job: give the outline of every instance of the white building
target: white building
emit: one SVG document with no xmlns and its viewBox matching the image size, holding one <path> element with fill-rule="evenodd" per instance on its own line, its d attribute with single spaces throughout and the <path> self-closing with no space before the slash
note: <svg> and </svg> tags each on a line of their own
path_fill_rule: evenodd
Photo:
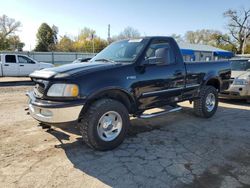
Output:
<svg viewBox="0 0 250 188">
<path fill-rule="evenodd" d="M 206 45 L 197 44 L 183 43 L 178 43 L 179 46 L 183 55 L 184 61 L 209 61 L 223 59 L 229 59 L 233 57 L 234 55 L 234 53 L 232 52 L 217 48 L 212 46 Z"/>
</svg>

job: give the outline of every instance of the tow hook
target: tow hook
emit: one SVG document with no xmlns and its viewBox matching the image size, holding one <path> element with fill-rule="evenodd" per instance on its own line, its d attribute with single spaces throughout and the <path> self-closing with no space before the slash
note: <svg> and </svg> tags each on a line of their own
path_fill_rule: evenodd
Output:
<svg viewBox="0 0 250 188">
<path fill-rule="evenodd" d="M 26 115 L 30 115 L 29 108 L 30 107 L 26 107 L 25 106 L 24 111 L 26 111 Z"/>
</svg>

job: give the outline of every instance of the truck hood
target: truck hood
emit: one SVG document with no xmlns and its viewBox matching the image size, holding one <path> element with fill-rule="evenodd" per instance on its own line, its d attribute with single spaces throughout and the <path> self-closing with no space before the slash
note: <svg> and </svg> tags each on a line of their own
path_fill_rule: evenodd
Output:
<svg viewBox="0 0 250 188">
<path fill-rule="evenodd" d="M 234 78 L 232 79 L 236 78 L 241 77 L 248 74 L 249 75 L 250 75 L 250 71 L 232 71 L 231 74 L 231 78 Z"/>
<path fill-rule="evenodd" d="M 54 67 L 54 65 L 50 63 L 40 62 L 39 63 L 39 68 L 41 69 L 46 68 L 50 68 Z"/>
<path fill-rule="evenodd" d="M 240 74 L 236 77 L 233 78 L 244 79 L 249 79 L 250 77 L 250 71 L 242 71 L 241 70 L 242 74 Z"/>
<path fill-rule="evenodd" d="M 65 78 L 70 76 L 77 75 L 82 73 L 91 72 L 104 69 L 109 68 L 113 66 L 122 65 L 117 63 L 101 62 L 89 62 L 87 63 L 78 63 L 63 65 L 58 67 L 48 68 L 43 69 L 38 71 L 32 72 L 34 73 L 30 74 L 30 77 L 35 78 L 44 78 L 46 79 L 54 77 L 59 78 Z"/>
</svg>

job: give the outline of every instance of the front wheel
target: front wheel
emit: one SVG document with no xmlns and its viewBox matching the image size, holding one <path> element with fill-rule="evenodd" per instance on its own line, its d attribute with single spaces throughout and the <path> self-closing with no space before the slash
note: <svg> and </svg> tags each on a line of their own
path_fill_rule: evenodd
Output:
<svg viewBox="0 0 250 188">
<path fill-rule="evenodd" d="M 81 134 L 82 134 L 83 140 L 87 145 L 95 149 L 104 151 L 105 150 L 110 150 L 120 145 L 123 141 L 126 135 L 128 129 L 129 123 L 129 117 L 128 112 L 125 106 L 121 103 L 115 100 L 109 99 L 100 99 L 92 104 L 89 108 L 85 113 L 81 115 L 79 122 L 79 126 Z"/>
<path fill-rule="evenodd" d="M 201 90 L 200 94 L 200 98 L 194 101 L 194 111 L 197 116 L 202 117 L 208 118 L 212 117 L 215 113 L 217 109 L 218 105 L 218 93 L 217 89 L 212 86 L 204 86 Z"/>
</svg>

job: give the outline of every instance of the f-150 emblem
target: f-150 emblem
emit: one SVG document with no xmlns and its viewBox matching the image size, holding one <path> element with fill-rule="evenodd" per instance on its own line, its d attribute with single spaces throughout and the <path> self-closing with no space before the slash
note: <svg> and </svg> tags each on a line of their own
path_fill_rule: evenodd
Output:
<svg viewBox="0 0 250 188">
<path fill-rule="evenodd" d="M 128 81 L 130 79 L 131 80 L 136 79 L 136 76 L 128 76 L 126 77 Z"/>
</svg>

